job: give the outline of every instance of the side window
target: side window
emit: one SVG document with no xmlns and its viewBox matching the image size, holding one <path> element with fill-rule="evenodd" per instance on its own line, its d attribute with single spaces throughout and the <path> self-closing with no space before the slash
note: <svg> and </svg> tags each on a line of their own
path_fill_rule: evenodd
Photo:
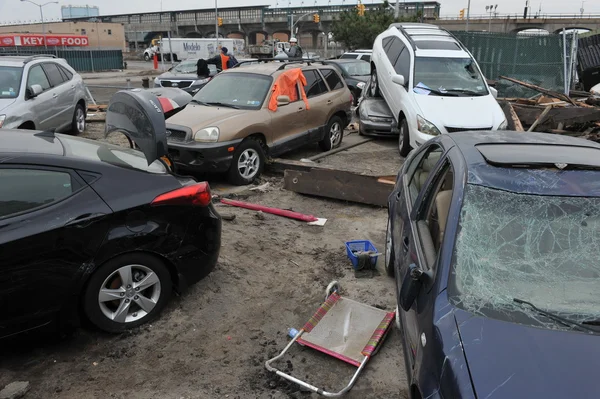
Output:
<svg viewBox="0 0 600 399">
<path fill-rule="evenodd" d="M 360 58 L 365 61 L 370 62 L 371 58 L 371 56 L 369 55 L 364 55 Z"/>
<path fill-rule="evenodd" d="M 410 54 L 409 49 L 405 47 L 398 58 L 394 66 L 396 73 L 404 76 L 406 82 L 408 83 L 410 72 Z"/>
<path fill-rule="evenodd" d="M 34 65 L 29 71 L 27 83 L 27 87 L 31 87 L 32 85 L 37 84 L 41 86 L 43 90 L 47 90 L 51 87 L 48 79 L 45 73 L 40 65 Z"/>
<path fill-rule="evenodd" d="M 302 71 L 307 81 L 307 83 L 304 89 L 308 98 L 314 97 L 327 92 L 327 88 L 324 82 L 316 71 L 317 70 L 309 70 L 305 71 Z"/>
<path fill-rule="evenodd" d="M 385 52 L 387 53 L 392 42 L 394 38 L 392 35 L 391 37 L 389 37 L 382 39 L 382 45 Z"/>
<path fill-rule="evenodd" d="M 58 66 L 58 67 L 62 75 L 64 76 L 65 80 L 65 81 L 69 81 L 73 78 L 73 74 L 66 68 L 59 65 Z"/>
<path fill-rule="evenodd" d="M 439 255 L 447 225 L 454 185 L 454 173 L 450 163 L 446 158 L 443 165 L 432 184 L 432 188 L 423 202 L 417 221 L 417 228 L 424 255 L 429 269 L 434 269 Z"/>
<path fill-rule="evenodd" d="M 63 76 L 60 72 L 57 65 L 54 63 L 43 63 L 42 66 L 50 82 L 51 86 L 55 87 L 61 85 L 65 80 Z"/>
<path fill-rule="evenodd" d="M 388 51 L 386 51 L 389 59 L 392 65 L 395 65 L 397 59 L 404 48 L 405 47 L 401 40 L 395 37 L 394 37 Z"/>
<path fill-rule="evenodd" d="M 9 188 L 5 190 L 0 190 L 0 218 L 6 217 L 37 208 L 63 199 L 71 195 L 75 190 L 79 188 L 77 181 L 73 181 L 71 175 L 66 172 L 32 169 L 0 169 L 0 187 Z"/>
<path fill-rule="evenodd" d="M 320 69 L 320 73 L 321 72 L 329 87 L 332 91 L 340 89 L 344 87 L 344 85 L 338 73 L 335 71 L 331 69 Z"/>
<path fill-rule="evenodd" d="M 430 174 L 438 163 L 443 152 L 442 148 L 436 144 L 432 144 L 426 149 L 425 153 L 421 157 L 417 157 L 414 159 L 407 172 L 410 180 L 408 186 L 411 205 L 414 206 L 417 198 L 420 192 L 423 188 Z"/>
</svg>

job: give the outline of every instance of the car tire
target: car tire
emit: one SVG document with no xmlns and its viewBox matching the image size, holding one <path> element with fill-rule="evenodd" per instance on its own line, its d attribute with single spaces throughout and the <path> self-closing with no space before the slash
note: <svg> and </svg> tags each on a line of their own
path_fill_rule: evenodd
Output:
<svg viewBox="0 0 600 399">
<path fill-rule="evenodd" d="M 410 136 L 408 124 L 407 119 L 403 117 L 399 125 L 399 142 L 398 146 L 399 150 L 400 157 L 405 157 L 409 154 L 411 150 L 410 141 Z"/>
<path fill-rule="evenodd" d="M 169 271 L 162 261 L 155 257 L 148 254 L 137 253 L 122 255 L 110 260 L 98 268 L 91 277 L 85 290 L 83 298 L 83 309 L 88 320 L 98 328 L 107 332 L 120 332 L 137 327 L 156 318 L 168 302 L 172 292 L 172 281 Z"/>
<path fill-rule="evenodd" d="M 395 256 L 392 239 L 391 223 L 391 219 L 389 217 L 386 230 L 386 238 L 384 260 L 384 265 L 386 273 L 389 277 L 394 277 L 395 275 L 394 262 Z"/>
<path fill-rule="evenodd" d="M 149 54 L 147 53 L 145 53 L 144 56 L 144 60 L 147 62 L 151 61 L 149 60 L 151 59 Z"/>
<path fill-rule="evenodd" d="M 380 97 L 379 80 L 378 82 L 377 70 L 373 69 L 371 74 L 370 87 L 370 96 L 373 97 Z"/>
<path fill-rule="evenodd" d="M 342 142 L 343 138 L 344 130 L 343 123 L 340 117 L 334 115 L 329 121 L 325 129 L 326 129 L 325 137 L 319 143 L 320 148 L 324 151 L 329 151 L 340 146 Z"/>
<path fill-rule="evenodd" d="M 74 112 L 71 129 L 71 132 L 76 135 L 83 134 L 85 131 L 86 123 L 86 119 L 85 108 L 81 104 L 77 104 Z"/>
<path fill-rule="evenodd" d="M 241 186 L 251 184 L 254 180 L 260 176 L 264 168 L 265 160 L 265 154 L 261 144 L 259 141 L 253 138 L 246 138 L 239 146 L 235 152 L 232 161 L 229 171 L 229 180 L 232 184 Z"/>
</svg>

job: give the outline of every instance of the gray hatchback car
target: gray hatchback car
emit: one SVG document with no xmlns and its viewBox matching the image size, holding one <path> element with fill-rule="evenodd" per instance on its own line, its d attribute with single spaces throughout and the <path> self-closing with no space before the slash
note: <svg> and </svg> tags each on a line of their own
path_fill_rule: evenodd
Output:
<svg viewBox="0 0 600 399">
<path fill-rule="evenodd" d="M 64 59 L 59 59 L 52 56 L 38 56 L 24 57 L 2 56 L 0 60 L 0 128 L 12 128 L 43 130 L 54 129 L 60 132 L 72 132 L 77 134 L 84 133 L 87 107 L 85 86 L 81 77 Z"/>
</svg>

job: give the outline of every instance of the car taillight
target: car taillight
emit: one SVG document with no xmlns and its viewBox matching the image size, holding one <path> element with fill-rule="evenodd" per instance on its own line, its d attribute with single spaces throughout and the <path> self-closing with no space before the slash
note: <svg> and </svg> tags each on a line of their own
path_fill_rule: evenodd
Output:
<svg viewBox="0 0 600 399">
<path fill-rule="evenodd" d="M 152 206 L 165 205 L 179 205 L 206 206 L 210 204 L 212 200 L 209 184 L 205 182 L 201 182 L 159 195 L 151 203 Z"/>
</svg>

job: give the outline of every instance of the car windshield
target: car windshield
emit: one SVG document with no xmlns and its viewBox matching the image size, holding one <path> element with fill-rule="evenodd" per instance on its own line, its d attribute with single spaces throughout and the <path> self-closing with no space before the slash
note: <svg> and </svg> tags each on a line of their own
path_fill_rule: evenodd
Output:
<svg viewBox="0 0 600 399">
<path fill-rule="evenodd" d="M 460 227 L 456 240 L 452 271 L 449 283 L 450 295 L 458 306 L 472 313 L 513 320 L 526 314 L 524 324 L 534 320 L 551 328 L 557 328 L 556 324 L 514 301 L 514 298 L 530 302 L 545 311 L 554 313 L 573 321 L 583 322 L 600 320 L 600 204 L 600 198 L 545 196 L 513 193 L 469 184 L 466 189 L 460 220 Z"/>
<path fill-rule="evenodd" d="M 339 64 L 349 76 L 370 76 L 371 72 L 369 63 L 365 61 L 358 61 L 360 62 L 355 62 L 341 63 Z"/>
<path fill-rule="evenodd" d="M 148 166 L 147 161 L 144 155 L 141 151 L 111 144 L 104 142 L 89 140 L 71 136 L 67 136 L 60 134 L 56 134 L 65 149 L 66 155 L 93 161 L 98 161 L 125 168 L 134 169 L 156 174 L 164 174 L 169 173 L 161 161 L 157 160 Z"/>
<path fill-rule="evenodd" d="M 187 61 L 183 61 L 177 65 L 172 69 L 172 72 L 183 73 L 195 73 L 197 69 L 196 64 L 197 64 L 197 60 L 189 60 Z"/>
<path fill-rule="evenodd" d="M 429 57 L 416 57 L 415 62 L 414 84 L 416 93 L 428 95 L 427 88 L 443 93 L 448 92 L 454 96 L 459 95 L 469 96 L 470 95 L 481 96 L 489 94 L 483 78 L 473 60 L 469 58 L 451 58 Z"/>
<path fill-rule="evenodd" d="M 203 104 L 216 104 L 220 105 L 246 109 L 259 109 L 262 105 L 271 87 L 272 80 L 271 76 L 249 73 L 242 73 L 232 72 L 218 75 L 214 78 L 200 91 L 194 96 L 194 101 Z"/>
<path fill-rule="evenodd" d="M 20 89 L 21 79 L 23 71 L 23 67 L 16 67 L 0 66 L 0 98 L 15 98 L 18 96 Z"/>
</svg>

